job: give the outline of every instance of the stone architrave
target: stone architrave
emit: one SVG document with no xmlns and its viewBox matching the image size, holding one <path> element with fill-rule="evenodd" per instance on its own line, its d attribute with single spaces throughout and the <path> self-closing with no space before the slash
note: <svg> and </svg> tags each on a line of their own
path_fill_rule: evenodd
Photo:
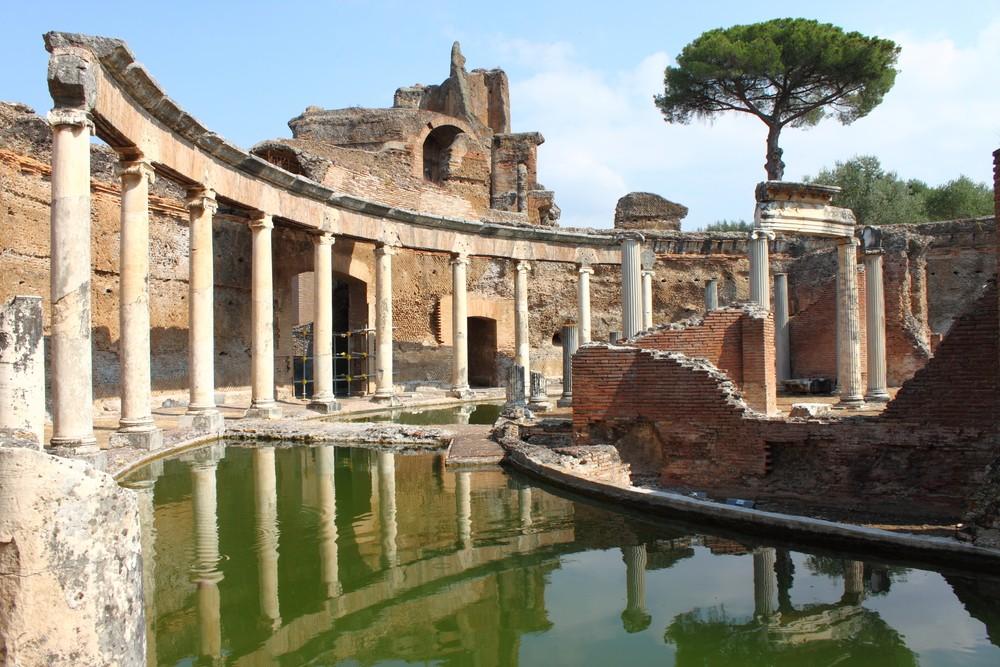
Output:
<svg viewBox="0 0 1000 667">
<path fill-rule="evenodd" d="M 150 163 L 140 160 L 122 161 L 118 166 L 121 188 L 120 273 L 119 305 L 120 323 L 119 357 L 120 361 L 121 416 L 118 430 L 109 438 L 110 447 L 127 446 L 150 450 L 162 447 L 162 431 L 156 426 L 151 413 L 151 395 L 149 285 L 149 209 L 148 200 L 149 186 L 156 179 Z"/>
<path fill-rule="evenodd" d="M 634 337 L 641 329 L 642 325 L 641 262 L 641 245 L 644 239 L 641 234 L 634 232 L 620 235 L 621 247 L 621 297 L 623 334 L 626 339 Z"/>
<path fill-rule="evenodd" d="M 332 248 L 334 241 L 333 235 L 329 233 L 322 233 L 313 236 L 314 252 L 314 268 L 313 272 L 314 288 L 313 359 L 314 390 L 309 406 L 310 410 L 326 414 L 339 410 L 340 406 L 334 395 L 333 326 Z"/>
<path fill-rule="evenodd" d="M 711 279 L 706 282 L 705 289 L 705 309 L 706 313 L 713 311 L 718 309 L 718 279 Z"/>
<path fill-rule="evenodd" d="M 561 397 L 557 402 L 558 407 L 568 407 L 572 406 L 572 358 L 578 348 L 577 327 L 570 325 L 562 327 L 561 337 L 563 353 L 562 358 L 563 382 L 563 389 Z"/>
<path fill-rule="evenodd" d="M 376 265 L 376 321 L 375 325 L 376 365 L 376 391 L 373 397 L 374 401 L 392 404 L 399 402 L 395 395 L 393 369 L 393 333 L 392 274 L 392 256 L 398 251 L 394 245 L 382 244 L 375 249 Z"/>
<path fill-rule="evenodd" d="M 838 245 L 837 308 L 838 340 L 838 391 L 840 398 L 838 407 L 848 409 L 858 409 L 865 405 L 862 391 L 860 351 L 861 347 L 860 321 L 858 307 L 857 264 L 857 238 L 842 239 Z"/>
<path fill-rule="evenodd" d="M 471 398 L 473 394 L 470 388 L 468 378 L 469 367 L 468 360 L 468 324 L 467 273 L 469 262 L 469 258 L 467 254 L 460 253 L 453 256 L 451 263 L 453 276 L 453 306 L 452 310 L 453 320 L 452 324 L 453 336 L 453 365 L 451 395 L 455 397 L 464 399 Z"/>
<path fill-rule="evenodd" d="M 53 131 L 52 145 L 50 278 L 51 282 L 51 327 L 52 451 L 56 454 L 90 459 L 98 467 L 103 466 L 103 456 L 97 446 L 93 430 L 92 350 L 91 331 L 91 253 L 90 140 L 92 125 L 89 114 L 85 110 L 57 108 L 49 113 L 48 119 Z"/>
<path fill-rule="evenodd" d="M 748 244 L 750 264 L 750 301 L 766 310 L 770 310 L 769 249 L 769 241 L 774 239 L 774 233 L 760 229 L 755 229 L 750 232 Z"/>
<path fill-rule="evenodd" d="M 883 274 L 883 254 L 881 250 L 865 250 L 864 258 L 866 281 L 866 324 L 867 346 L 867 376 L 868 386 L 864 399 L 868 402 L 887 402 L 890 398 L 887 389 L 887 376 L 885 310 Z"/>
<path fill-rule="evenodd" d="M 581 265 L 578 270 L 578 312 L 579 344 L 584 345 L 591 342 L 592 338 L 591 323 L 590 276 L 595 272 L 589 265 Z"/>
<path fill-rule="evenodd" d="M 273 221 L 271 215 L 261 214 L 251 221 L 250 226 L 252 234 L 252 330 L 251 379 L 252 401 L 246 416 L 251 418 L 276 419 L 281 417 L 282 412 L 275 399 L 274 378 L 274 340 L 272 239 Z"/>
<path fill-rule="evenodd" d="M 42 298 L 35 296 L 16 296 L 0 307 L 0 402 L 0 446 L 14 440 L 33 439 L 35 448 L 41 449 L 44 443 L 45 393 Z"/>
<path fill-rule="evenodd" d="M 776 273 L 774 277 L 774 319 L 776 362 L 776 378 L 778 383 L 791 378 L 790 355 L 788 286 L 787 273 Z"/>
<path fill-rule="evenodd" d="M 525 386 L 530 386 L 530 348 L 529 325 L 528 296 L 528 274 L 531 269 L 530 264 L 525 261 L 519 261 L 515 266 L 515 364 L 523 369 Z"/>
<path fill-rule="evenodd" d="M 214 345 L 214 279 L 213 216 L 219 208 L 213 190 L 199 187 L 188 192 L 187 201 L 190 231 L 189 242 L 189 349 L 188 353 L 189 373 L 189 403 L 187 411 L 181 422 L 186 427 L 209 433 L 220 433 L 224 428 L 224 420 L 215 403 Z"/>
</svg>

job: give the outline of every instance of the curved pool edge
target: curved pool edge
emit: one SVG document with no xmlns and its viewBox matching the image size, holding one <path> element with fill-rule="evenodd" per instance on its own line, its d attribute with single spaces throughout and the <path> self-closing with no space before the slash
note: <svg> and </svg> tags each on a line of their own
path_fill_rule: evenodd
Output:
<svg viewBox="0 0 1000 667">
<path fill-rule="evenodd" d="M 705 527 L 727 529 L 780 540 L 793 540 L 812 546 L 850 551 L 863 550 L 867 553 L 893 560 L 925 563 L 966 570 L 990 570 L 993 574 L 1000 563 L 1000 550 L 982 547 L 943 537 L 923 536 L 813 518 L 734 506 L 689 497 L 673 492 L 632 487 L 622 487 L 573 475 L 560 468 L 536 461 L 524 452 L 514 448 L 508 448 L 502 463 L 518 472 L 561 489 L 608 504 L 643 512 L 651 512 L 659 517 L 692 523 Z"/>
</svg>

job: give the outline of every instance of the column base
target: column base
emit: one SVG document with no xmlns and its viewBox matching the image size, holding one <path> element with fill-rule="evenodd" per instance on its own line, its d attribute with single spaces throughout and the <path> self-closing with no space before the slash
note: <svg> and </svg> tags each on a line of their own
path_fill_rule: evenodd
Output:
<svg viewBox="0 0 1000 667">
<path fill-rule="evenodd" d="M 371 402 L 382 404 L 389 406 L 397 406 L 402 404 L 395 394 L 380 394 L 376 393 L 371 398 Z"/>
<path fill-rule="evenodd" d="M 864 399 L 866 402 L 877 403 L 884 403 L 888 402 L 892 399 L 889 394 L 883 390 L 869 393 L 865 395 Z"/>
<path fill-rule="evenodd" d="M 269 420 L 280 419 L 282 416 L 282 408 L 272 401 L 267 404 L 252 404 L 250 408 L 245 413 L 244 417 L 250 419 L 260 419 Z"/>
<path fill-rule="evenodd" d="M 107 470 L 107 456 L 105 452 L 97 447 L 96 439 L 92 438 L 78 439 L 52 438 L 50 446 L 45 451 L 50 455 L 82 461 L 89 464 L 98 470 Z"/>
<path fill-rule="evenodd" d="M 136 431 L 117 431 L 109 437 L 109 448 L 126 447 L 150 451 L 162 448 L 163 444 L 162 430 L 158 428 Z"/>
<path fill-rule="evenodd" d="M 863 398 L 859 397 L 845 397 L 840 399 L 833 409 L 854 410 L 864 409 L 865 405 L 865 402 Z"/>
<path fill-rule="evenodd" d="M 221 434 L 225 429 L 225 421 L 223 416 L 218 410 L 212 409 L 207 409 L 203 411 L 187 413 L 180 418 L 179 423 L 180 427 L 207 433 L 216 433 Z"/>
<path fill-rule="evenodd" d="M 310 410 L 322 414 L 330 414 L 339 411 L 341 407 L 338 401 L 334 398 L 324 399 L 316 399 L 315 398 L 306 406 Z"/>
<path fill-rule="evenodd" d="M 528 409 L 534 412 L 544 412 L 548 411 L 552 408 L 552 404 L 550 401 L 541 399 L 531 399 L 527 405 Z"/>
<path fill-rule="evenodd" d="M 474 398 L 475 394 L 467 385 L 463 387 L 454 387 L 448 391 L 449 396 L 456 398 L 463 399 L 469 399 Z"/>
<path fill-rule="evenodd" d="M 562 396 L 556 403 L 557 407 L 572 407 L 573 402 L 572 399 L 572 395 L 567 396 Z"/>
</svg>

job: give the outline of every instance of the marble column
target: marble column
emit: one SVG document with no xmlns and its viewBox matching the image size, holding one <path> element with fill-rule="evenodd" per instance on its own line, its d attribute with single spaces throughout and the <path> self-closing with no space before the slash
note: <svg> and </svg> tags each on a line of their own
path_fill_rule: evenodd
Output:
<svg viewBox="0 0 1000 667">
<path fill-rule="evenodd" d="M 623 337 L 627 339 L 633 337 L 642 329 L 642 300 L 640 271 L 641 267 L 641 244 L 644 239 L 642 235 L 637 233 L 631 233 L 621 236 L 621 297 Z"/>
<path fill-rule="evenodd" d="M 376 391 L 372 400 L 393 404 L 397 402 L 394 391 L 393 364 L 393 333 L 392 274 L 392 256 L 398 251 L 394 246 L 383 244 L 376 247 L 376 320 L 375 324 L 376 352 Z"/>
<path fill-rule="evenodd" d="M 279 533 L 277 518 L 277 501 L 275 459 L 275 449 L 271 446 L 257 446 L 253 451 L 253 461 L 255 512 L 257 540 L 259 600 L 261 612 L 272 628 L 277 629 L 281 624 L 278 579 Z"/>
<path fill-rule="evenodd" d="M 516 272 L 514 296 L 515 300 L 515 364 L 523 368 L 524 374 L 524 387 L 530 387 L 530 348 L 529 325 L 528 296 L 528 274 L 531 269 L 530 264 L 525 261 L 519 261 L 515 267 Z"/>
<path fill-rule="evenodd" d="M 864 563 L 860 561 L 848 560 L 844 562 L 844 577 L 843 581 L 844 585 L 843 600 L 850 604 L 860 604 L 864 597 Z"/>
<path fill-rule="evenodd" d="M 748 244 L 749 248 L 750 274 L 749 278 L 750 286 L 750 301 L 758 305 L 765 310 L 770 310 L 769 250 L 768 245 L 770 240 L 774 238 L 774 233 L 759 229 L 755 229 L 750 232 Z"/>
<path fill-rule="evenodd" d="M 568 407 L 572 406 L 572 362 L 573 356 L 578 349 L 577 338 L 577 327 L 571 325 L 562 327 L 561 335 L 562 343 L 563 390 L 560 398 L 557 402 L 558 407 Z"/>
<path fill-rule="evenodd" d="M 647 552 L 645 544 L 621 546 L 624 561 L 626 566 L 626 607 L 621 616 L 624 628 L 629 633 L 639 632 L 648 628 L 651 622 L 651 616 L 646 608 L 645 589 L 645 575 L 647 563 Z"/>
<path fill-rule="evenodd" d="M 395 457 L 392 452 L 380 451 L 377 454 L 378 480 L 379 486 L 379 518 L 384 566 L 388 568 L 395 568 L 398 564 L 397 537 L 398 531 L 396 501 L 395 466 Z"/>
<path fill-rule="evenodd" d="M 862 391 L 860 353 L 860 321 L 858 305 L 857 266 L 856 258 L 858 241 L 854 237 L 840 241 L 838 248 L 837 316 L 838 334 L 838 390 L 840 398 L 838 407 L 852 409 L 863 407 L 864 403 Z"/>
<path fill-rule="evenodd" d="M 47 117 L 53 130 L 51 183 L 50 266 L 51 329 L 52 445 L 55 454 L 89 458 L 98 466 L 103 465 L 93 430 L 92 346 L 91 337 L 91 284 L 90 135 L 93 126 L 86 111 L 74 109 L 53 109 Z"/>
<path fill-rule="evenodd" d="M 768 547 L 760 547 L 753 551 L 753 572 L 755 617 L 759 619 L 767 619 L 775 615 L 778 609 L 777 590 L 777 579 L 775 567 L 776 558 L 775 549 Z"/>
<path fill-rule="evenodd" d="M 472 548 L 472 516 L 471 493 L 471 473 L 466 471 L 455 472 L 456 513 L 458 541 L 461 548 L 466 550 Z"/>
<path fill-rule="evenodd" d="M 274 376 L 274 340 L 272 238 L 273 221 L 271 216 L 264 214 L 252 220 L 250 224 L 252 235 L 252 366 L 251 378 L 252 402 L 246 416 L 251 418 L 274 419 L 281 417 L 281 409 L 275 401 Z"/>
<path fill-rule="evenodd" d="M 322 579 L 326 589 L 326 596 L 330 598 L 338 596 L 342 591 L 339 579 L 339 553 L 338 540 L 335 474 L 336 449 L 329 445 L 321 445 L 316 448 L 316 457 L 318 493 L 320 516 L 321 569 Z"/>
<path fill-rule="evenodd" d="M 531 527 L 533 523 L 532 510 L 532 490 L 530 486 L 524 483 L 518 483 L 518 503 L 520 524 L 522 532 L 527 532 Z"/>
<path fill-rule="evenodd" d="M 711 279 L 706 282 L 705 289 L 705 296 L 704 298 L 706 314 L 717 309 L 718 309 L 718 279 Z"/>
<path fill-rule="evenodd" d="M 187 203 L 189 214 L 189 323 L 188 331 L 189 347 L 188 353 L 189 373 L 189 406 L 182 422 L 185 426 L 203 431 L 217 433 L 224 429 L 224 420 L 215 403 L 214 348 L 214 274 L 213 217 L 218 208 L 214 191 L 207 189 L 195 189 L 188 192 Z"/>
<path fill-rule="evenodd" d="M 642 270 L 641 275 L 642 307 L 642 329 L 647 330 L 651 329 L 653 325 L 653 304 L 652 281 L 654 272 L 650 270 Z"/>
<path fill-rule="evenodd" d="M 156 481 L 163 471 L 163 460 L 146 465 L 141 473 L 142 479 L 128 485 L 137 496 L 141 532 L 140 536 L 142 559 L 143 604 L 146 623 L 147 664 L 153 666 L 157 665 L 156 630 L 157 617 L 156 596 L 156 536 L 154 490 Z"/>
<path fill-rule="evenodd" d="M 590 287 L 590 277 L 594 272 L 590 266 L 586 265 L 581 265 L 578 270 L 578 327 L 579 345 L 584 345 L 590 343 L 592 339 L 591 322 Z"/>
<path fill-rule="evenodd" d="M 222 445 L 215 445 L 195 452 L 185 457 L 190 465 L 194 527 L 194 565 L 192 571 L 192 579 L 197 587 L 197 606 L 201 655 L 218 659 L 222 654 L 221 622 L 221 606 L 219 588 L 223 575 L 219 568 L 220 559 L 217 514 L 217 466 L 225 451 Z"/>
<path fill-rule="evenodd" d="M 468 375 L 469 370 L 468 359 L 467 270 L 469 263 L 469 257 L 465 254 L 455 254 L 451 260 L 453 284 L 452 319 L 453 345 L 453 365 L 451 394 L 458 398 L 471 398 L 473 394 L 469 386 Z"/>
<path fill-rule="evenodd" d="M 313 360 L 313 373 L 314 387 L 309 409 L 325 414 L 337 411 L 340 407 L 334 395 L 333 327 L 332 246 L 335 238 L 329 233 L 313 234 L 314 262 L 313 278 L 314 282 Z"/>
<path fill-rule="evenodd" d="M 776 273 L 774 277 L 774 324 L 776 372 L 776 378 L 779 383 L 791 378 L 789 327 L 789 309 L 787 273 Z"/>
<path fill-rule="evenodd" d="M 883 268 L 883 255 L 881 250 L 864 253 L 864 260 L 866 279 L 866 324 L 867 346 L 867 377 L 868 387 L 864 399 L 870 402 L 886 402 L 890 399 L 887 389 L 887 370 Z"/>
<path fill-rule="evenodd" d="M 150 163 L 141 160 L 119 162 L 118 171 L 121 181 L 119 291 L 119 342 L 121 414 L 118 430 L 110 436 L 110 447 L 128 446 L 148 450 L 162 447 L 162 432 L 156 425 L 151 414 L 150 325 L 149 300 L 149 214 L 148 201 L 149 185 L 156 179 Z"/>
</svg>

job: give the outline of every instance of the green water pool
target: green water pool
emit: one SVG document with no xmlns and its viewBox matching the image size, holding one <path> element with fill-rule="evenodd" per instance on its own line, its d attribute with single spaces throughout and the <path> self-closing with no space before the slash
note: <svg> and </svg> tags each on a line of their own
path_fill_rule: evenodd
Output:
<svg viewBox="0 0 1000 667">
<path fill-rule="evenodd" d="M 747 537 L 720 536 L 625 515 L 557 495 L 497 469 L 471 472 L 447 470 L 440 455 L 401 455 L 358 448 L 216 445 L 160 462 L 125 481 L 140 493 L 150 663 L 160 665 L 791 665 L 1000 665 L 1000 580 L 775 547 Z"/>
<path fill-rule="evenodd" d="M 334 417 L 334 420 L 352 422 L 388 422 L 412 425 L 439 425 L 462 424 L 493 425 L 498 418 L 503 406 L 503 402 L 495 403 L 466 404 L 454 407 L 398 410 L 374 415 L 345 418 Z"/>
</svg>

